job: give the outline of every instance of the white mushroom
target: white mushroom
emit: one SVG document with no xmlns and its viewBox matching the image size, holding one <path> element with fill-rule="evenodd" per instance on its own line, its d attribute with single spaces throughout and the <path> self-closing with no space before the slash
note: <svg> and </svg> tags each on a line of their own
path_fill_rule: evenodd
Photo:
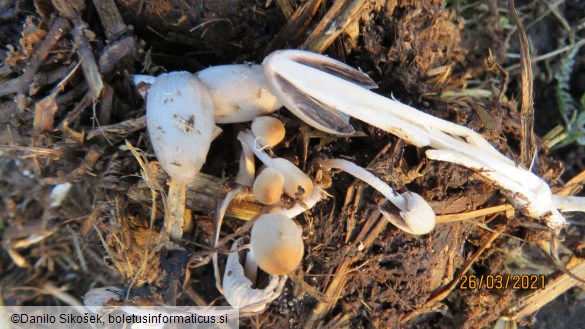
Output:
<svg viewBox="0 0 585 329">
<path fill-rule="evenodd" d="M 470 129 L 429 115 L 399 102 L 384 97 L 368 90 L 369 85 L 354 81 L 360 79 L 365 80 L 364 74 L 341 63 L 321 55 L 297 50 L 286 50 L 272 53 L 263 63 L 266 79 L 273 93 L 290 109 L 302 118 L 299 113 L 313 113 L 316 121 L 322 116 L 325 123 L 332 112 L 334 116 L 340 111 L 393 134 L 418 147 L 430 147 L 436 150 L 427 150 L 426 154 L 429 158 L 456 163 L 476 170 L 478 174 L 499 185 L 507 194 L 512 204 L 525 215 L 538 219 L 545 219 L 549 227 L 557 230 L 567 222 L 553 205 L 551 188 L 542 179 L 530 172 L 517 166 L 488 143 L 482 136 Z M 315 127 L 321 129 L 317 123 Z"/>
<path fill-rule="evenodd" d="M 363 168 L 349 161 L 341 159 L 329 159 L 321 162 L 323 169 L 328 171 L 334 168 L 340 169 L 363 181 L 381 193 L 384 197 L 398 208 L 400 216 L 403 221 L 398 221 L 395 216 L 389 216 L 387 211 L 380 207 L 381 212 L 384 214 L 385 218 L 404 231 L 413 234 L 419 235 L 426 234 L 432 231 L 436 222 L 436 217 L 434 212 L 428 203 L 418 194 L 411 192 L 406 192 L 399 194 L 386 183 Z"/>
<path fill-rule="evenodd" d="M 207 88 L 198 78 L 187 72 L 174 72 L 159 76 L 151 86 L 147 100 L 146 109 L 147 127 L 154 150 L 161 166 L 170 177 L 170 186 L 168 195 L 169 205 L 169 213 L 166 219 L 165 228 L 168 235 L 174 240 L 180 240 L 183 232 L 183 220 L 185 204 L 185 186 L 194 179 L 204 163 L 212 140 L 212 135 L 215 127 L 213 115 L 213 103 Z"/>
<path fill-rule="evenodd" d="M 251 248 L 255 261 L 262 270 L 270 274 L 280 275 L 292 272 L 301 262 L 304 251 L 304 247 L 302 239 L 302 231 L 301 227 L 288 217 L 278 213 L 270 213 L 261 216 L 254 224 L 251 233 Z"/>
<path fill-rule="evenodd" d="M 253 185 L 253 193 L 256 199 L 261 203 L 267 205 L 271 205 L 277 203 L 281 198 L 283 191 L 284 181 L 284 177 L 282 173 L 278 170 L 274 168 L 264 168 L 256 178 Z"/>
<path fill-rule="evenodd" d="M 218 123 L 230 123 L 250 121 L 259 116 L 271 113 L 278 109 L 282 106 L 275 96 L 271 93 L 264 78 L 261 65 L 241 64 L 234 65 L 224 65 L 211 67 L 195 73 L 209 88 L 214 104 L 215 121 Z"/>
<path fill-rule="evenodd" d="M 287 280 L 287 276 L 270 275 L 268 285 L 262 289 L 258 289 L 252 288 L 256 283 L 246 276 L 237 251 L 243 244 L 243 237 L 234 242 L 231 248 L 231 252 L 228 256 L 226 267 L 223 278 L 223 293 L 230 305 L 240 308 L 240 312 L 250 312 L 255 313 L 262 312 L 267 306 L 271 302 L 280 296 Z"/>
<path fill-rule="evenodd" d="M 251 130 L 253 134 L 259 141 L 262 146 L 273 147 L 279 143 L 284 139 L 286 131 L 284 126 L 281 121 L 276 118 L 268 116 L 260 116 L 262 117 L 257 117 L 252 121 Z"/>
<path fill-rule="evenodd" d="M 52 208 L 56 208 L 60 206 L 66 199 L 73 185 L 70 183 L 65 183 L 61 184 L 55 185 L 51 191 L 50 196 L 50 201 L 51 199 L 50 206 Z"/>
</svg>

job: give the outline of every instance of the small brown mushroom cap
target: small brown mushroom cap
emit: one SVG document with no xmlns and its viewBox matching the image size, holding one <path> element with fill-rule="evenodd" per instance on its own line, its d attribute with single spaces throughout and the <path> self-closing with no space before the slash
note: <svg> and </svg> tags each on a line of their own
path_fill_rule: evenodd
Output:
<svg viewBox="0 0 585 329">
<path fill-rule="evenodd" d="M 284 177 L 282 173 L 278 170 L 274 168 L 264 168 L 256 178 L 253 185 L 253 193 L 256 199 L 260 202 L 266 205 L 271 205 L 277 203 L 281 198 L 283 192 L 284 182 Z"/>
<path fill-rule="evenodd" d="M 279 213 L 264 214 L 255 222 L 251 232 L 251 248 L 258 265 L 262 270 L 270 274 L 277 275 L 283 275 L 292 272 L 301 262 L 304 252 L 301 227 L 291 219 Z"/>
<path fill-rule="evenodd" d="M 260 138 L 260 144 L 263 146 L 268 146 L 272 147 L 278 144 L 284 139 L 285 135 L 285 128 L 281 121 L 276 118 L 268 116 L 260 116 L 262 117 L 257 117 L 252 121 L 251 130 L 253 134 L 256 138 Z"/>
</svg>

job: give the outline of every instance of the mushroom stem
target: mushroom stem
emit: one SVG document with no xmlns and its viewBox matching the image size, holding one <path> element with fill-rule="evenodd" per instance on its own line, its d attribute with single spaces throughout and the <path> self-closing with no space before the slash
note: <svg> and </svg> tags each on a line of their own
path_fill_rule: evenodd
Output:
<svg viewBox="0 0 585 329">
<path fill-rule="evenodd" d="M 432 231 L 436 222 L 436 217 L 434 212 L 430 206 L 420 195 L 410 192 L 399 194 L 387 184 L 363 168 L 356 165 L 349 161 L 341 159 L 329 159 L 321 162 L 323 169 L 328 170 L 335 168 L 343 170 L 368 184 L 385 196 L 387 200 L 394 204 L 399 210 L 401 220 L 396 220 L 397 216 L 390 216 L 389 212 L 380 207 L 380 211 L 383 213 L 385 218 L 397 227 L 406 232 L 418 235 L 426 234 Z"/>
<path fill-rule="evenodd" d="M 246 254 L 246 256 L 244 266 L 244 273 L 246 277 L 250 280 L 252 284 L 251 288 L 255 288 L 257 279 L 258 267 L 258 266 L 253 253 L 251 249 L 249 249 Z"/>
<path fill-rule="evenodd" d="M 272 158 L 265 152 L 260 148 L 256 147 L 256 139 L 250 131 L 246 130 L 247 131 L 240 131 L 237 138 L 241 141 L 242 145 L 247 145 L 248 147 L 260 160 L 263 163 L 268 167 L 273 167 Z"/>
<path fill-rule="evenodd" d="M 214 218 L 214 240 L 211 248 L 216 248 L 219 241 L 220 234 L 221 228 L 227 209 L 234 198 L 239 194 L 244 192 L 244 188 L 240 186 L 235 189 L 228 192 L 223 200 L 219 206 L 216 210 Z M 212 256 L 212 260 L 216 284 L 217 289 L 223 294 L 224 290 L 222 286 L 218 262 L 218 257 L 216 251 Z"/>
<path fill-rule="evenodd" d="M 477 170 L 478 174 L 498 184 L 507 194 L 514 207 L 526 215 L 538 219 L 545 219 L 549 227 L 555 229 L 563 226 L 567 222 L 553 204 L 551 190 L 547 183 L 529 171 L 516 166 L 514 162 L 502 154 L 479 134 L 468 128 L 440 119 L 394 100 L 389 99 L 370 91 L 352 78 L 364 74 L 356 70 L 348 73 L 347 65 L 318 54 L 295 50 L 276 51 L 266 58 L 263 64 L 267 82 L 283 103 L 302 119 L 305 112 L 326 119 L 332 113 L 342 112 L 395 135 L 418 147 L 430 147 L 436 149 L 425 152 L 429 158 L 456 163 Z"/>
<path fill-rule="evenodd" d="M 172 240 L 176 242 L 181 240 L 183 232 L 186 196 L 186 184 L 171 178 L 168 195 L 169 214 L 165 218 L 165 229 L 166 233 Z"/>
<path fill-rule="evenodd" d="M 251 187 L 253 185 L 255 173 L 255 165 L 254 154 L 249 146 L 245 142 L 241 141 L 242 151 L 240 158 L 239 169 L 238 173 L 235 180 L 238 184 Z"/>
<path fill-rule="evenodd" d="M 585 197 L 573 196 L 565 196 L 553 195 L 552 198 L 554 204 L 556 208 L 563 212 L 585 212 Z"/>
<path fill-rule="evenodd" d="M 278 206 L 271 208 L 270 212 L 276 212 L 285 215 L 286 217 L 293 218 L 309 210 L 315 206 L 319 201 L 323 199 L 322 194 L 322 190 L 319 185 L 315 184 L 312 193 L 308 196 L 302 199 L 302 203 L 296 202 L 294 206 L 290 208 L 283 208 Z"/>
<path fill-rule="evenodd" d="M 391 187 L 386 183 L 374 175 L 363 168 L 349 161 L 341 159 L 329 159 L 321 162 L 322 167 L 326 172 L 334 168 L 342 170 L 361 180 L 381 193 L 385 198 L 398 207 L 401 211 L 405 211 L 407 207 L 405 198 L 399 194 Z"/>
</svg>

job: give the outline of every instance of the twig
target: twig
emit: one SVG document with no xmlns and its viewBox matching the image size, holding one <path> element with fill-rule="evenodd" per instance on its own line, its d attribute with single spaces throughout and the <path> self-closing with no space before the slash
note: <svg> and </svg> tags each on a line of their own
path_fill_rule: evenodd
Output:
<svg viewBox="0 0 585 329">
<path fill-rule="evenodd" d="M 109 139 L 125 138 L 127 136 L 139 130 L 146 128 L 146 120 L 145 115 L 137 118 L 128 120 L 114 124 L 100 127 L 89 131 L 87 135 L 87 139 L 90 140 L 94 138 L 99 136 L 103 136 Z"/>
<path fill-rule="evenodd" d="M 264 56 L 266 56 L 275 50 L 280 48 L 284 44 L 296 44 L 295 40 L 299 37 L 299 35 L 305 31 L 321 5 L 323 0 L 311 0 L 299 7 L 289 19 L 285 25 L 271 42 L 266 47 L 264 51 Z"/>
<path fill-rule="evenodd" d="M 70 27 L 69 23 L 65 19 L 58 17 L 53 23 L 49 31 L 36 52 L 34 57 L 30 60 L 24 73 L 21 77 L 17 95 L 19 110 L 23 111 L 26 105 L 24 100 L 30 90 L 30 86 L 34 78 L 39 67 L 47 57 L 51 49 L 56 45 L 63 35 Z"/>
<path fill-rule="evenodd" d="M 96 9 L 101 22 L 108 40 L 114 40 L 123 34 L 127 31 L 127 27 L 123 20 L 121 15 L 116 5 L 114 0 L 92 0 L 93 3 Z"/>
<path fill-rule="evenodd" d="M 517 15 L 514 5 L 514 0 L 508 0 L 509 11 L 513 19 L 516 23 L 518 27 L 519 42 L 521 55 L 521 67 L 522 71 L 521 78 L 521 84 L 522 88 L 521 97 L 521 138 L 520 163 L 527 168 L 531 167 L 532 159 L 536 151 L 536 147 L 534 133 L 533 129 L 534 123 L 533 94 L 533 79 L 530 54 L 529 49 L 529 43 L 523 26 Z"/>
<path fill-rule="evenodd" d="M 79 19 L 79 20 L 74 23 L 73 37 L 78 48 L 77 53 L 80 59 L 85 78 L 89 88 L 92 98 L 94 102 L 98 100 L 104 87 L 102 79 L 98 69 L 97 64 L 87 37 L 85 35 L 86 24 Z"/>
<path fill-rule="evenodd" d="M 301 49 L 309 50 L 315 52 L 321 53 L 329 47 L 333 42 L 344 30 L 350 24 L 361 15 L 366 8 L 372 8 L 367 0 L 342 0 L 335 3 L 307 38 L 301 47 Z"/>
</svg>

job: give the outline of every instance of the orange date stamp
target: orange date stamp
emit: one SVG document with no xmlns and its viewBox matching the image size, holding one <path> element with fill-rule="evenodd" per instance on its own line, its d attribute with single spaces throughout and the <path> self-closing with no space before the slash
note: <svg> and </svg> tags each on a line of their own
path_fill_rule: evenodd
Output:
<svg viewBox="0 0 585 329">
<path fill-rule="evenodd" d="M 514 275 L 506 274 L 504 275 L 461 275 L 459 287 L 460 290 L 478 290 L 480 289 L 495 290 L 509 289 L 514 290 L 536 290 L 545 289 L 545 275 Z"/>
</svg>

